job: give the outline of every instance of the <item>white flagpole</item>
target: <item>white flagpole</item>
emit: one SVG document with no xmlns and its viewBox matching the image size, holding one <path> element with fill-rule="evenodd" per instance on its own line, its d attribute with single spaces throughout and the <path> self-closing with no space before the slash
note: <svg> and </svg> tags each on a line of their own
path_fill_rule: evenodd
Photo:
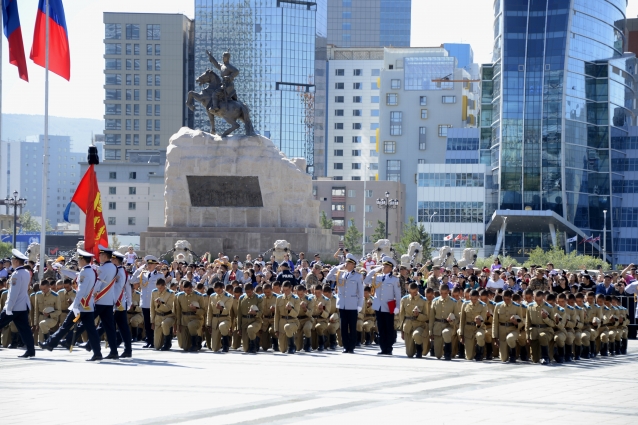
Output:
<svg viewBox="0 0 638 425">
<path fill-rule="evenodd" d="M 40 240 L 40 264 L 38 276 L 40 281 L 43 279 L 44 267 L 46 263 L 45 256 L 46 252 L 45 248 L 46 238 L 46 226 L 47 204 L 48 197 L 47 194 L 48 168 L 49 157 L 48 152 L 49 143 L 48 136 L 48 112 L 49 78 L 49 0 L 46 0 L 45 4 L 46 12 L 46 21 L 45 26 L 46 30 L 45 45 L 45 116 L 43 149 L 44 147 L 43 162 L 42 200 L 41 214 L 42 218 Z"/>
<path fill-rule="evenodd" d="M 2 141 L 2 72 L 3 52 L 3 40 L 0 40 L 0 141 Z M 0 9 L 2 6 L 3 0 L 0 0 Z M 0 18 L 1 23 L 3 18 Z"/>
</svg>

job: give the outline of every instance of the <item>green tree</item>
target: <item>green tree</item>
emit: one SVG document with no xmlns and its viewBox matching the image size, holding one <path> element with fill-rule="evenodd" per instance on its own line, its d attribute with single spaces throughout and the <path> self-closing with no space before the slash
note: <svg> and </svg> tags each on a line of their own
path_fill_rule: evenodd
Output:
<svg viewBox="0 0 638 425">
<path fill-rule="evenodd" d="M 472 248 L 472 243 L 469 237 L 468 238 L 465 243 L 465 248 Z"/>
<path fill-rule="evenodd" d="M 21 225 L 22 232 L 41 232 L 41 223 L 34 219 L 29 211 L 25 211 L 24 213 L 20 215 L 18 220 Z M 50 220 L 46 220 L 46 231 L 49 232 L 54 230 L 49 221 Z"/>
<path fill-rule="evenodd" d="M 348 248 L 351 253 L 356 254 L 362 254 L 362 234 L 355 225 L 354 219 L 350 219 L 348 227 L 344 237 L 344 244 L 346 248 Z"/>
<path fill-rule="evenodd" d="M 492 254 L 492 256 L 485 258 L 477 258 L 475 263 L 475 267 L 483 269 L 487 267 L 489 269 L 493 263 L 495 258 Z M 504 257 L 499 255 L 498 257 L 503 267 L 506 268 L 511 265 L 514 266 L 518 266 L 519 264 L 517 260 L 509 256 Z"/>
<path fill-rule="evenodd" d="M 11 250 L 12 252 L 12 244 L 8 243 L 0 242 L 0 257 L 2 258 L 6 258 L 11 256 L 12 255 Z"/>
<path fill-rule="evenodd" d="M 384 222 L 379 220 L 378 221 L 377 226 L 371 236 L 371 241 L 374 243 L 381 239 L 385 239 L 385 235 L 386 227 Z M 392 234 L 388 233 L 388 237 L 392 236 L 390 235 Z"/>
<path fill-rule="evenodd" d="M 552 263 L 555 268 L 568 270 L 572 271 L 581 270 L 585 268 L 589 270 L 595 270 L 598 265 L 602 265 L 603 270 L 610 270 L 611 267 L 609 263 L 604 262 L 599 258 L 588 255 L 580 255 L 577 251 L 573 251 L 568 254 L 560 247 L 552 247 L 552 249 L 546 251 L 538 247 L 530 252 L 529 259 L 523 264 L 527 267 L 534 265 L 539 265 L 544 266 L 548 263 Z"/>
<path fill-rule="evenodd" d="M 320 224 L 323 229 L 332 229 L 333 225 L 333 221 L 327 218 L 325 211 L 321 211 L 320 220 Z"/>
<path fill-rule="evenodd" d="M 120 242 L 117 236 L 118 235 L 112 235 L 112 240 L 109 246 L 111 249 L 116 250 L 119 248 L 120 244 Z"/>
<path fill-rule="evenodd" d="M 423 246 L 423 258 L 429 258 L 432 249 L 430 235 L 427 233 L 423 224 L 418 224 L 413 217 L 409 217 L 408 223 L 404 223 L 400 240 L 396 248 L 398 254 L 401 255 L 408 253 L 409 244 L 413 242 L 417 242 Z"/>
</svg>

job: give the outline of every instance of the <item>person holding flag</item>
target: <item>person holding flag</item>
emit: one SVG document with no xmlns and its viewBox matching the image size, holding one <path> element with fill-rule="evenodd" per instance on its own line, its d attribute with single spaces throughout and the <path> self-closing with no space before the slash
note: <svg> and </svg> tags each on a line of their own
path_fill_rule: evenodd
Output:
<svg viewBox="0 0 638 425">
<path fill-rule="evenodd" d="M 4 33 L 7 38 L 9 47 L 9 63 L 17 66 L 20 78 L 28 82 L 28 74 L 20 22 L 18 10 L 17 0 L 0 0 L 2 7 L 3 29 Z"/>
</svg>

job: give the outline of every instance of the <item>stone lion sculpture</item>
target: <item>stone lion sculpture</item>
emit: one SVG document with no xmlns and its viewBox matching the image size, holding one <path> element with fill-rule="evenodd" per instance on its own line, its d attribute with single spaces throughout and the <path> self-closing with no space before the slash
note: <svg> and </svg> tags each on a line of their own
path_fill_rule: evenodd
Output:
<svg viewBox="0 0 638 425">
<path fill-rule="evenodd" d="M 84 250 L 85 248 L 85 243 L 82 239 L 82 241 L 79 241 L 76 245 L 76 252 L 73 254 L 72 259 L 76 261 L 78 260 L 78 257 L 77 250 Z"/>
<path fill-rule="evenodd" d="M 30 244 L 29 245 L 25 253 L 26 256 L 28 257 L 29 261 L 35 262 L 39 261 L 38 260 L 40 249 L 40 244 L 35 242 Z"/>
<path fill-rule="evenodd" d="M 439 256 L 433 258 L 432 261 L 434 266 L 451 267 L 455 262 L 454 254 L 452 250 L 449 246 L 445 246 L 439 249 Z"/>
<path fill-rule="evenodd" d="M 422 245 L 417 242 L 413 242 L 409 244 L 408 252 L 401 256 L 401 266 L 411 267 L 413 264 L 421 262 L 423 257 L 422 254 L 423 249 Z"/>
<path fill-rule="evenodd" d="M 388 256 L 392 257 L 391 248 L 391 244 L 390 240 L 386 239 L 379 239 L 374 245 L 373 259 L 378 263 L 384 256 Z"/>
<path fill-rule="evenodd" d="M 276 262 L 281 263 L 284 259 L 284 254 L 290 253 L 291 247 L 290 243 L 285 240 L 278 240 L 274 242 L 273 249 L 274 247 L 273 253 Z"/>
<path fill-rule="evenodd" d="M 461 267 L 467 266 L 469 265 L 473 265 L 476 259 L 477 251 L 471 248 L 465 248 L 463 252 L 462 257 L 463 258 L 458 261 L 458 266 Z"/>
<path fill-rule="evenodd" d="M 193 261 L 193 255 L 191 251 L 191 245 L 188 241 L 184 240 L 179 240 L 174 244 L 173 257 L 174 261 L 179 262 L 184 262 L 190 265 Z"/>
<path fill-rule="evenodd" d="M 121 254 L 127 254 L 129 246 L 127 245 L 121 245 L 115 250 Z"/>
</svg>

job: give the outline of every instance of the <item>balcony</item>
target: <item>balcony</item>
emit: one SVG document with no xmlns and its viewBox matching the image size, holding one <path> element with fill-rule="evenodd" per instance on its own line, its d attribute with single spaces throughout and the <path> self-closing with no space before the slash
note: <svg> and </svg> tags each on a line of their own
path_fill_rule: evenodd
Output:
<svg viewBox="0 0 638 425">
<path fill-rule="evenodd" d="M 333 226 L 332 229 L 333 233 L 336 234 L 344 234 L 345 232 L 345 226 Z"/>
<path fill-rule="evenodd" d="M 333 196 L 331 197 L 332 203 L 345 203 L 346 199 L 346 197 L 344 196 Z"/>
<path fill-rule="evenodd" d="M 334 219 L 340 219 L 345 218 L 345 211 L 338 211 L 334 210 L 336 211 L 332 211 L 331 218 Z"/>
</svg>

